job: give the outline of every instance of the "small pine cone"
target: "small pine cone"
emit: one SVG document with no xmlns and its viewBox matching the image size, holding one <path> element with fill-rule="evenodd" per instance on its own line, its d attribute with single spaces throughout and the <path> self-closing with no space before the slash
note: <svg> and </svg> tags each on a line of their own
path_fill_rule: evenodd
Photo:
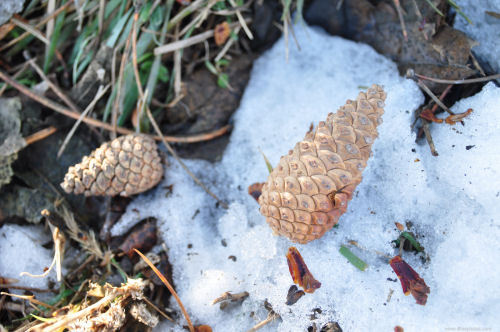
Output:
<svg viewBox="0 0 500 332">
<path fill-rule="evenodd" d="M 374 85 L 365 92 L 360 92 L 356 101 L 349 100 L 335 114 L 330 113 L 325 122 L 320 122 L 315 131 L 308 132 L 303 140 L 295 145 L 288 155 L 281 157 L 278 165 L 271 173 L 262 189 L 262 194 L 259 198 L 260 211 L 275 233 L 286 236 L 294 242 L 306 243 L 319 238 L 337 223 L 340 216 L 346 211 L 348 203 L 356 186 L 361 182 L 361 174 L 371 153 L 371 146 L 378 135 L 376 127 L 381 123 L 386 94 L 380 86 Z"/>
<path fill-rule="evenodd" d="M 83 194 L 87 196 L 94 195 L 102 195 L 113 196 L 117 195 L 128 196 L 145 191 L 153 187 L 162 179 L 163 169 L 156 144 L 151 137 L 141 134 L 129 134 L 105 143 L 95 150 L 88 156 L 83 157 L 82 162 L 70 167 L 61 186 L 67 193 Z"/>
</svg>

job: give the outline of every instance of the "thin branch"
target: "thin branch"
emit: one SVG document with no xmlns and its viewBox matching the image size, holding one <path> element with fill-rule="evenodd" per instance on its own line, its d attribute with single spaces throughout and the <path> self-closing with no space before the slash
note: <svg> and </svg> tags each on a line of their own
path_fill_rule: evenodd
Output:
<svg viewBox="0 0 500 332">
<path fill-rule="evenodd" d="M 246 34 L 250 40 L 253 40 L 253 35 L 247 25 L 239 9 L 236 9 L 236 15 L 238 19 Z M 229 0 L 230 3 L 233 8 L 235 8 L 237 7 L 234 1 L 235 0 Z"/>
<path fill-rule="evenodd" d="M 402 11 L 401 6 L 399 0 L 393 0 L 394 3 L 396 7 L 398 15 L 402 30 L 402 32 L 405 41 L 408 41 L 408 36 Z"/>
<path fill-rule="evenodd" d="M 46 138 L 51 135 L 57 131 L 57 127 L 51 126 L 36 132 L 35 133 L 24 138 L 25 141 L 27 145 L 29 145 Z"/>
<path fill-rule="evenodd" d="M 75 122 L 73 126 L 65 138 L 57 154 L 57 159 L 61 156 L 70 140 L 76 131 L 79 125 L 91 110 L 92 111 L 95 105 L 100 99 L 107 91 L 109 89 L 110 85 L 108 84 L 104 89 L 102 85 L 100 85 L 96 94 L 93 99 L 84 111 L 80 115 L 79 119 Z"/>
<path fill-rule="evenodd" d="M 57 9 L 53 12 L 49 14 L 33 27 L 35 28 L 39 28 L 49 21 L 57 16 L 65 10 L 68 9 L 68 12 L 72 10 L 76 7 L 70 5 L 72 5 L 75 3 L 73 1 L 69 1 Z M 10 41 L 6 44 L 0 47 L 0 52 L 14 45 L 20 41 L 27 37 L 31 34 L 28 30 L 16 38 Z"/>
<path fill-rule="evenodd" d="M 227 52 L 233 44 L 235 41 L 235 39 L 231 38 L 229 38 L 229 39 L 226 43 L 222 49 L 215 58 L 214 61 L 215 62 L 219 61 Z M 241 26 L 238 26 L 234 31 L 234 32 L 237 36 L 241 28 Z"/>
<path fill-rule="evenodd" d="M 470 79 L 452 80 L 433 78 L 418 74 L 415 73 L 414 75 L 419 78 L 437 83 L 444 84 L 466 84 L 477 83 L 492 80 L 498 79 L 500 78 L 500 74 L 496 74 L 488 76 L 477 78 Z"/>
<path fill-rule="evenodd" d="M 254 332 L 256 331 L 280 317 L 281 316 L 273 311 L 269 313 L 267 318 L 264 320 L 260 322 L 250 329 L 249 328 L 248 332 Z"/>
<path fill-rule="evenodd" d="M 423 89 L 436 103 L 437 104 L 447 112 L 452 115 L 454 115 L 454 114 L 444 103 L 439 100 L 431 90 L 419 79 L 416 82 L 422 90 Z"/>
<path fill-rule="evenodd" d="M 74 112 L 51 100 L 42 96 L 38 95 L 0 70 L 0 78 L 13 87 L 28 97 L 49 108 L 68 117 L 78 120 L 80 116 L 80 113 Z M 210 140 L 223 135 L 227 133 L 232 126 L 227 125 L 218 129 L 208 133 L 189 136 L 157 136 L 151 135 L 155 140 L 160 141 L 165 140 L 172 143 L 195 143 Z M 109 124 L 93 118 L 85 117 L 81 121 L 91 126 L 101 128 L 111 132 L 114 130 L 113 126 Z M 115 131 L 121 134 L 131 134 L 135 131 L 126 128 L 117 126 Z"/>
<path fill-rule="evenodd" d="M 195 332 L 195 330 L 193 326 L 190 318 L 183 304 L 175 290 L 164 276 L 151 262 L 151 261 L 138 250 L 134 248 L 134 250 L 148 265 L 155 273 L 167 287 L 178 303 L 185 318 L 188 324 L 190 332 Z"/>
<path fill-rule="evenodd" d="M 437 156 L 439 155 L 436 149 L 430 132 L 429 123 L 427 120 L 424 120 L 423 123 L 423 128 L 425 135 L 427 141 L 431 151 L 431 153 L 433 156 Z"/>
<path fill-rule="evenodd" d="M 23 22 L 13 17 L 11 20 L 13 23 L 25 30 L 34 36 L 48 46 L 50 42 L 46 36 L 41 32 L 35 28 L 26 23 Z"/>
<path fill-rule="evenodd" d="M 28 62 L 30 66 L 32 66 L 40 77 L 41 77 L 54 92 L 71 110 L 75 112 L 79 112 L 79 111 L 78 107 L 74 104 L 72 100 L 63 93 L 60 88 L 56 85 L 50 80 L 48 78 L 43 71 L 36 63 L 34 59 L 30 59 Z"/>
<path fill-rule="evenodd" d="M 121 107 L 121 93 L 123 77 L 125 67 L 126 59 L 127 59 L 130 45 L 130 41 L 133 33 L 134 33 L 134 29 L 131 29 L 128 37 L 126 43 L 123 55 L 121 60 L 117 88 L 116 98 L 113 106 L 112 119 L 112 133 L 111 138 L 116 138 L 116 132 L 118 132 L 117 117 L 118 119 L 118 108 Z"/>
</svg>

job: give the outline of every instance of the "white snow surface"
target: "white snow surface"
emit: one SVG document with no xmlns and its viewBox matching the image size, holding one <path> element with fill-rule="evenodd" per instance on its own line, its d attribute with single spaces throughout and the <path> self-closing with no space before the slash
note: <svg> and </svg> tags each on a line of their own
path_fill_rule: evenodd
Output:
<svg viewBox="0 0 500 332">
<path fill-rule="evenodd" d="M 49 267 L 53 258 L 53 251 L 42 247 L 43 244 L 51 241 L 50 235 L 44 231 L 43 226 L 39 225 L 25 225 L 21 226 L 17 225 L 5 224 L 0 229 L 0 277 L 19 279 L 18 285 L 46 289 L 50 278 L 55 283 L 56 275 L 55 269 L 49 272 L 49 278 L 33 278 L 28 276 L 20 276 L 20 272 L 28 272 L 32 274 L 42 274 L 45 268 Z M 12 290 L 12 292 L 18 294 L 23 292 Z M 42 293 L 40 298 L 44 298 Z"/>
<path fill-rule="evenodd" d="M 465 19 L 457 13 L 454 25 L 455 28 L 464 32 L 471 38 L 479 44 L 471 48 L 480 59 L 488 63 L 492 70 L 496 73 L 500 73 L 500 19 L 486 13 L 488 11 L 496 13 L 500 13 L 500 0 L 455 0 L 460 7 L 463 13 L 470 19 L 473 24 L 469 24 Z M 496 81 L 500 83 L 500 79 Z"/>
<path fill-rule="evenodd" d="M 391 331 L 398 324 L 408 331 L 442 331 L 446 329 L 497 329 L 500 323 L 499 254 L 499 203 L 500 89 L 489 83 L 480 93 L 456 104 L 452 110 L 458 113 L 473 107 L 474 111 L 461 125 L 432 125 L 433 136 L 440 155 L 433 158 L 427 145 L 418 145 L 410 129 L 414 110 L 425 100 L 415 83 L 399 76 L 396 65 L 366 45 L 330 36 L 317 29 L 299 26 L 296 30 L 302 51 L 290 43 L 289 62 L 285 61 L 285 46 L 283 38 L 254 63 L 251 78 L 234 118 L 234 129 L 222 161 L 214 164 L 199 160 L 184 160 L 189 168 L 218 195 L 230 204 L 228 210 L 216 207 L 214 199 L 197 186 L 174 160 L 165 172 L 165 179 L 157 188 L 136 198 L 113 230 L 114 235 L 123 233 L 132 225 L 147 217 L 157 218 L 161 236 L 168 249 L 176 289 L 195 324 L 208 324 L 216 331 L 246 331 L 268 315 L 263 305 L 266 298 L 282 319 L 269 324 L 261 331 L 304 331 L 314 323 L 319 328 L 329 321 L 337 321 L 344 331 Z M 267 180 L 268 173 L 259 147 L 274 166 L 302 138 L 312 122 L 316 124 L 350 99 L 355 99 L 362 86 L 369 86 L 373 83 L 383 85 L 388 95 L 382 124 L 362 181 L 339 224 L 320 239 L 305 245 L 292 244 L 285 238 L 273 236 L 254 199 L 247 194 L 249 184 Z M 394 225 L 396 221 L 403 223 L 409 221 L 430 259 L 424 262 L 419 255 L 404 252 L 403 257 L 424 279 L 431 290 L 426 306 L 417 305 L 412 297 L 404 295 L 396 276 L 385 258 L 374 252 L 381 252 L 392 257 L 398 253 L 390 244 L 399 234 Z M 323 284 L 314 294 L 307 294 L 292 306 L 285 305 L 287 290 L 293 284 L 284 256 L 291 245 L 298 247 L 313 276 Z M 222 311 L 210 302 L 226 291 L 236 292 L 247 291 L 251 294 L 242 304 Z M 360 272 L 339 253 L 340 245 L 347 245 L 353 239 L 368 250 L 350 249 L 370 265 L 366 271 Z M 157 331 L 182 331 L 183 318 L 178 325 L 163 321 Z M 173 183 L 173 192 L 168 196 L 166 186 Z M 320 308 L 321 313 L 312 314 L 314 308 Z"/>
</svg>

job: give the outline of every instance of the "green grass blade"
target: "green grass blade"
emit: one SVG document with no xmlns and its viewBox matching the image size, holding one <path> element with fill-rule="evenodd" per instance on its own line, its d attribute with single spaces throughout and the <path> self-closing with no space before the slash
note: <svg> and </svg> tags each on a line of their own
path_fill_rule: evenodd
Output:
<svg viewBox="0 0 500 332">
<path fill-rule="evenodd" d="M 405 231 L 401 233 L 401 236 L 408 240 L 412 245 L 418 252 L 422 252 L 424 250 L 423 248 L 415 238 L 409 233 Z"/>
<path fill-rule="evenodd" d="M 429 5 L 430 6 L 441 16 L 444 17 L 444 15 L 434 4 L 431 0 L 425 0 Z"/>
<path fill-rule="evenodd" d="M 61 14 L 57 16 L 55 23 L 54 29 L 52 34 L 48 51 L 45 56 L 43 69 L 44 73 L 47 73 L 49 69 L 55 53 L 56 47 L 61 42 L 59 37 L 60 37 L 61 30 L 64 25 L 66 11 L 64 10 Z"/>
<path fill-rule="evenodd" d="M 346 247 L 342 245 L 339 251 L 344 257 L 348 259 L 348 261 L 361 271 L 365 271 L 368 266 L 368 265 L 353 253 Z"/>
</svg>

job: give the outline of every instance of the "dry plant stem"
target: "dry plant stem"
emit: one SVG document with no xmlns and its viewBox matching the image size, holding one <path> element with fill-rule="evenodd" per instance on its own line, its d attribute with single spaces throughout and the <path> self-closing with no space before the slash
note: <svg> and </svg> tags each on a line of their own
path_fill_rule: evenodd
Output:
<svg viewBox="0 0 500 332">
<path fill-rule="evenodd" d="M 454 80 L 448 80 L 429 77 L 415 73 L 414 75 L 419 78 L 425 80 L 431 81 L 436 83 L 447 84 L 466 84 L 477 83 L 492 80 L 498 79 L 500 78 L 500 74 L 496 74 L 488 76 L 477 78 L 470 79 Z"/>
<path fill-rule="evenodd" d="M 447 112 L 452 115 L 454 115 L 454 113 L 436 97 L 434 93 L 419 79 L 416 80 L 416 81 L 420 88 L 426 92 L 441 108 Z"/>
<path fill-rule="evenodd" d="M 220 204 L 223 208 L 228 209 L 228 205 L 223 202 L 211 191 L 191 172 L 178 156 L 174 149 L 168 143 L 163 137 L 159 128 L 148 107 L 146 111 L 151 122 L 154 128 L 158 135 L 162 136 L 162 141 L 167 149 L 172 155 L 179 163 L 183 169 L 187 172 L 190 177 L 211 196 Z"/>
<path fill-rule="evenodd" d="M 18 298 L 29 301 L 38 305 L 40 305 L 50 309 L 54 310 L 58 309 L 56 307 L 38 300 L 33 297 L 35 296 L 31 295 L 21 295 L 13 294 L 6 292 L 0 292 L 0 295 L 5 295 L 13 297 Z"/>
<path fill-rule="evenodd" d="M 123 55 L 121 60 L 120 67 L 119 75 L 117 85 L 117 92 L 112 114 L 112 130 L 111 139 L 116 139 L 116 132 L 118 132 L 118 128 L 117 124 L 118 114 L 119 110 L 117 109 L 122 106 L 121 99 L 121 90 L 122 84 L 125 65 L 126 60 L 128 56 L 131 38 L 135 31 L 131 29 L 128 37 L 126 43 Z"/>
<path fill-rule="evenodd" d="M 68 117 L 78 120 L 80 116 L 80 113 L 74 112 L 42 96 L 38 95 L 0 70 L 0 78 L 13 87 L 28 97 L 49 108 Z M 205 141 L 221 136 L 228 132 L 231 126 L 227 125 L 209 133 L 190 136 L 181 136 L 177 137 L 173 136 L 163 136 L 166 141 L 174 143 L 193 143 Z M 91 118 L 86 117 L 81 120 L 91 126 L 101 128 L 109 131 L 113 131 L 113 126 L 107 123 Z M 126 128 L 117 126 L 115 131 L 121 134 L 129 134 L 134 133 L 134 131 Z M 158 136 L 153 136 L 156 141 L 161 141 L 162 137 Z"/>
<path fill-rule="evenodd" d="M 50 40 L 52 36 L 54 29 L 55 22 L 54 18 L 52 18 L 47 22 L 46 27 L 46 36 L 48 40 Z M 54 0 L 48 0 L 47 5 L 47 12 L 49 13 L 55 10 L 56 6 L 56 1 Z M 50 50 L 50 44 L 46 44 L 46 56 L 49 54 Z"/>
<path fill-rule="evenodd" d="M 69 10 L 73 10 L 75 6 L 70 6 L 75 2 L 71 1 L 69 1 L 51 13 L 49 14 L 38 23 L 34 26 L 34 28 L 38 28 L 42 26 L 52 19 L 59 15 L 62 12 L 67 9 Z M 16 38 L 10 41 L 6 44 L 0 47 L 0 52 L 14 45 L 20 41 L 27 37 L 31 34 L 28 30 Z"/>
<path fill-rule="evenodd" d="M 10 284 L 0 284 L 0 288 L 5 288 L 21 290 L 33 292 L 44 293 L 51 293 L 49 292 L 55 293 L 55 291 L 53 290 L 47 289 L 43 289 L 31 287 L 19 286 L 14 286 Z"/>
<path fill-rule="evenodd" d="M 47 327 L 46 323 L 39 325 L 46 325 L 42 327 L 35 326 L 28 331 L 47 332 L 58 331 L 62 329 L 66 326 L 71 322 L 90 315 L 94 312 L 107 305 L 114 299 L 118 296 L 123 295 L 123 290 L 119 289 L 114 289 L 114 290 L 95 303 L 86 308 L 76 312 L 68 314 L 53 324 L 47 323 L 49 324 Z"/>
<path fill-rule="evenodd" d="M 23 63 L 21 67 L 13 76 L 14 79 L 16 79 L 27 69 L 28 65 L 28 61 L 27 61 Z M 8 84 L 4 84 L 0 90 L 0 98 L 8 87 Z"/>
<path fill-rule="evenodd" d="M 174 319 L 169 316 L 161 310 L 153 303 L 148 299 L 145 296 L 142 300 L 152 307 L 152 308 L 165 318 L 172 322 L 175 322 Z"/>
<path fill-rule="evenodd" d="M 159 46 L 154 49 L 154 54 L 159 55 L 168 53 L 188 47 L 204 41 L 214 36 L 214 30 L 209 30 L 194 36 L 185 39 Z M 241 24 L 237 22 L 229 25 L 231 29 L 238 27 Z"/>
<path fill-rule="evenodd" d="M 23 22 L 13 17 L 11 20 L 12 22 L 21 28 L 25 30 L 47 45 L 50 45 L 50 41 L 40 31 L 26 23 Z"/>
<path fill-rule="evenodd" d="M 431 153 L 433 156 L 437 156 L 439 155 L 437 151 L 436 150 L 432 137 L 430 132 L 429 123 L 427 120 L 423 120 L 423 130 L 427 141 L 431 151 Z"/>
<path fill-rule="evenodd" d="M 182 50 L 176 50 L 174 53 L 174 87 L 175 97 L 178 97 L 181 93 L 181 73 L 182 69 L 181 65 L 182 55 Z M 178 41 L 179 37 L 178 26 L 176 26 L 176 38 Z"/>
<path fill-rule="evenodd" d="M 195 330 L 193 326 L 189 316 L 182 303 L 182 302 L 177 294 L 166 278 L 163 275 L 149 260 L 146 256 L 144 256 L 141 252 L 134 248 L 134 250 L 148 265 L 162 281 L 167 287 L 174 297 L 178 303 L 185 318 L 188 324 L 190 332 L 195 332 Z M 148 114 L 150 114 L 149 111 Z"/>
<path fill-rule="evenodd" d="M 108 84 L 104 89 L 102 85 L 100 85 L 96 94 L 91 102 L 87 107 L 81 114 L 79 118 L 75 123 L 65 138 L 57 154 L 57 159 L 61 156 L 70 140 L 76 131 L 76 130 L 81 122 L 94 107 L 95 105 L 99 100 L 107 91 L 109 89 L 110 85 Z"/>
<path fill-rule="evenodd" d="M 299 44 L 298 40 L 296 37 L 294 30 L 294 26 L 292 22 L 291 15 L 288 11 L 286 19 L 288 22 L 288 26 L 290 27 L 290 31 L 298 50 L 299 50 L 300 52 L 301 48 Z"/>
<path fill-rule="evenodd" d="M 422 20 L 423 18 L 419 8 L 416 2 L 416 0 L 412 0 L 413 3 L 415 8 L 415 11 L 419 19 Z"/>
<path fill-rule="evenodd" d="M 393 0 L 394 3 L 397 10 L 398 15 L 402 30 L 405 42 L 408 41 L 408 37 L 407 32 L 405 25 L 405 20 L 404 22 L 403 14 L 399 0 Z"/>
<path fill-rule="evenodd" d="M 238 19 L 246 34 L 250 40 L 253 40 L 253 35 L 247 25 L 239 9 L 236 9 L 236 15 Z M 230 3 L 233 8 L 237 8 L 236 3 L 233 1 L 235 0 L 229 0 Z"/>
<path fill-rule="evenodd" d="M 254 332 L 256 331 L 280 317 L 279 314 L 278 314 L 274 312 L 270 312 L 267 318 L 264 320 L 260 322 L 250 329 L 249 328 L 248 332 Z"/>
<path fill-rule="evenodd" d="M 479 64 L 477 60 L 472 51 L 471 50 L 469 54 L 472 60 L 474 67 L 480 72 L 481 76 L 485 77 L 486 75 L 484 71 L 480 65 Z"/>
<path fill-rule="evenodd" d="M 57 131 L 57 127 L 51 126 L 49 127 L 41 130 L 33 134 L 26 137 L 25 136 L 25 141 L 27 145 L 29 145 L 41 140 L 42 140 L 48 137 Z"/>
<path fill-rule="evenodd" d="M 79 112 L 78 107 L 57 87 L 58 86 L 53 83 L 48 78 L 44 73 L 42 69 L 37 65 L 34 59 L 30 59 L 28 62 L 30 66 L 34 68 L 37 73 L 47 84 L 61 100 L 63 100 L 69 108 L 76 112 Z"/>
<path fill-rule="evenodd" d="M 214 61 L 217 62 L 224 57 L 224 56 L 233 44 L 234 44 L 235 40 L 236 39 L 230 38 L 229 39 L 224 46 L 217 56 L 215 57 Z M 234 31 L 235 35 L 239 35 L 238 34 L 241 28 L 241 26 L 238 26 Z"/>
</svg>

